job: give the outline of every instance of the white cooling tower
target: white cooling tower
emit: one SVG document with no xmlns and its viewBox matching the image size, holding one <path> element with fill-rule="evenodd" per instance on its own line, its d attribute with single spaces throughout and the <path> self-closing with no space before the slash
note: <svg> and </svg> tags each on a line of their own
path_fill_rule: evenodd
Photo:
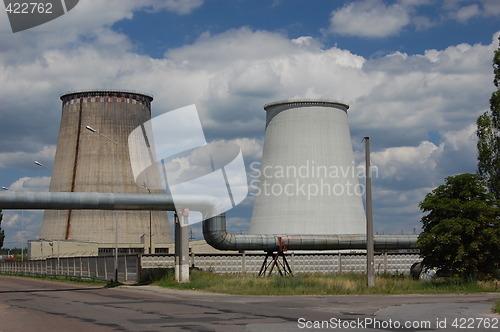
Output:
<svg viewBox="0 0 500 332">
<path fill-rule="evenodd" d="M 332 101 L 314 100 L 295 100 L 268 104 L 263 107 L 267 113 L 264 147 L 260 170 L 255 170 L 259 179 L 255 193 L 256 197 L 249 234 L 366 234 L 365 217 L 362 201 L 364 187 L 358 183 L 358 176 L 364 169 L 358 169 L 353 161 L 353 154 L 347 114 L 348 105 Z M 250 185 L 256 185 L 256 178 Z"/>
</svg>

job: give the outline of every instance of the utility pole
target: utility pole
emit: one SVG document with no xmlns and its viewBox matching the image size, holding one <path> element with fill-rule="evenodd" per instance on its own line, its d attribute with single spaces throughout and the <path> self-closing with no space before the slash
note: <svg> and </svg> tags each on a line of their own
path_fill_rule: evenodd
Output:
<svg viewBox="0 0 500 332">
<path fill-rule="evenodd" d="M 374 245 L 373 228 L 372 205 L 371 180 L 370 157 L 370 146 L 369 137 L 364 137 L 365 145 L 366 188 L 366 216 L 367 256 L 367 287 L 375 287 L 374 254 Z"/>
<path fill-rule="evenodd" d="M 176 280 L 180 283 L 184 283 L 189 282 L 189 223 L 188 219 L 189 215 L 189 210 L 187 209 L 176 211 L 174 215 L 175 225 L 175 276 Z"/>
<path fill-rule="evenodd" d="M 149 214 L 149 251 L 148 249 L 149 254 L 152 254 L 152 212 L 150 209 Z M 151 194 L 151 191 L 147 186 L 145 182 L 143 184 L 143 188 L 147 189 L 149 194 Z"/>
</svg>

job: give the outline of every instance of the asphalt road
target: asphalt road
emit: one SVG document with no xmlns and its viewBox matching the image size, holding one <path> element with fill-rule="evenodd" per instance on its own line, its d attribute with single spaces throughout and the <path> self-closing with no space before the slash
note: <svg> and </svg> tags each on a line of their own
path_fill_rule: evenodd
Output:
<svg viewBox="0 0 500 332">
<path fill-rule="evenodd" d="M 500 297 L 500 293 L 485 293 L 461 295 L 341 296 L 238 296 L 213 294 L 190 291 L 168 290 L 153 286 L 122 286 L 114 288 L 90 287 L 31 279 L 0 276 L 0 331 L 12 332 L 21 331 L 90 331 L 94 332 L 115 331 L 304 331 L 346 330 L 351 331 L 427 331 L 431 330 L 448 331 L 498 331 L 500 327 L 500 315 L 490 313 L 493 302 Z"/>
</svg>

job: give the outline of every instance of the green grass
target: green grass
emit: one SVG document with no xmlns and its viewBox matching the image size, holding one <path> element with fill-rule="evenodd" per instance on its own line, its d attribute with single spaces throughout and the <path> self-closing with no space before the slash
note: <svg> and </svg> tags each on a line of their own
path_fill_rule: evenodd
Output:
<svg viewBox="0 0 500 332">
<path fill-rule="evenodd" d="M 492 309 L 493 313 L 499 313 L 500 315 L 500 299 L 496 301 L 493 308 Z"/>
<path fill-rule="evenodd" d="M 197 290 L 216 293 L 242 295 L 346 295 L 379 294 L 393 295 L 402 294 L 432 294 L 455 293 L 500 292 L 500 284 L 499 280 L 479 281 L 466 281 L 458 279 L 438 279 L 431 281 L 425 281 L 414 280 L 410 277 L 405 275 L 376 275 L 376 286 L 370 289 L 366 285 L 366 276 L 362 274 L 350 273 L 337 275 L 311 274 L 298 274 L 294 276 L 283 276 L 260 277 L 253 275 L 231 274 L 217 274 L 210 272 L 198 270 L 191 270 L 189 283 L 180 284 L 175 281 L 173 269 L 163 269 L 153 276 L 147 283 L 180 290 Z M 112 287 L 119 285 L 103 280 L 70 276 L 48 276 L 19 274 L 18 277 L 24 277 L 35 278 L 52 281 L 59 281 L 85 285 Z M 500 314 L 500 299 L 491 310 Z"/>
<path fill-rule="evenodd" d="M 300 274 L 293 276 L 283 276 L 260 277 L 252 275 L 226 274 L 216 274 L 204 271 L 192 270 L 190 276 L 190 282 L 182 284 L 176 282 L 172 270 L 166 270 L 163 277 L 159 277 L 151 283 L 159 286 L 180 289 L 198 290 L 217 293 L 245 295 L 338 295 L 361 294 L 421 294 L 454 293 L 499 292 L 499 281 L 487 281 L 483 282 L 471 281 L 464 281 L 457 279 L 443 279 L 424 282 L 412 279 L 408 276 L 402 275 L 380 275 L 376 277 L 376 286 L 372 288 L 366 287 L 366 275 L 355 273 L 336 275 L 308 274 Z"/>
</svg>

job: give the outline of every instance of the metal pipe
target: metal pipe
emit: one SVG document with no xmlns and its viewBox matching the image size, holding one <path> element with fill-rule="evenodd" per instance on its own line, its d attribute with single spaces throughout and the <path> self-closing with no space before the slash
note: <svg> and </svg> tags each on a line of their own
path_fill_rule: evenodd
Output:
<svg viewBox="0 0 500 332">
<path fill-rule="evenodd" d="M 288 250 L 329 250 L 352 249 L 366 249 L 366 235 L 362 234 L 358 235 L 282 235 L 274 234 L 248 235 L 232 234 L 227 232 L 226 227 L 225 215 L 221 215 L 216 217 L 208 219 L 203 222 L 203 234 L 206 241 L 213 247 L 220 250 L 253 250 L 276 251 L 279 247 L 279 237 Z M 374 237 L 374 246 L 376 250 L 409 249 L 416 248 L 417 235 L 378 235 Z"/>
<path fill-rule="evenodd" d="M 187 207 L 193 211 L 201 211 L 204 215 L 212 213 L 218 209 L 218 203 L 215 199 L 204 196 L 196 196 L 176 197 L 175 204 L 171 196 L 160 194 L 124 194 L 81 192 L 7 192 L 0 192 L 0 209 L 90 209 L 113 210 L 152 210 L 173 211 L 182 207 Z M 221 214 L 203 221 L 203 232 L 205 240 L 213 247 L 220 250 L 255 250 L 274 251 L 279 249 L 279 237 L 289 250 L 326 250 L 349 249 L 366 249 L 366 235 L 287 235 L 269 234 L 247 235 L 227 233 L 225 215 Z M 374 241 L 375 250 L 406 249 L 416 248 L 417 235 L 376 235 Z"/>
<path fill-rule="evenodd" d="M 217 200 L 206 196 L 188 196 L 184 197 L 180 195 L 176 196 L 175 203 L 170 195 L 158 194 L 127 194 L 84 192 L 19 192 L 9 191 L 7 192 L 0 192 L 0 208 L 10 209 L 59 210 L 71 209 L 92 210 L 145 210 L 168 211 L 174 211 L 176 207 L 181 208 L 187 207 L 194 211 L 199 211 L 205 214 L 218 208 Z"/>
</svg>

